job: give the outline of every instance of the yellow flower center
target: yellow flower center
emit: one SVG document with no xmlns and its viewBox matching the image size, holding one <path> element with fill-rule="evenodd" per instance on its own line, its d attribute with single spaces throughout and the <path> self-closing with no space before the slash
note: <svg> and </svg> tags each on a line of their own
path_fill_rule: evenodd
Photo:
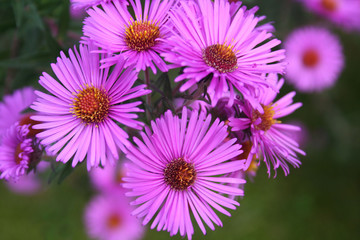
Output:
<svg viewBox="0 0 360 240">
<path fill-rule="evenodd" d="M 265 106 L 263 105 L 262 105 L 264 112 L 263 114 L 260 114 L 258 110 L 254 110 L 252 118 L 252 122 L 254 122 L 259 118 L 261 118 L 261 122 L 259 124 L 255 125 L 255 129 L 264 131 L 268 131 L 271 127 L 273 124 L 281 122 L 274 119 L 273 118 L 273 117 L 275 113 L 271 104 L 270 104 Z"/>
<path fill-rule="evenodd" d="M 160 34 L 159 28 L 156 24 L 149 21 L 134 21 L 126 30 L 125 42 L 131 49 L 139 52 L 147 50 L 154 46 L 157 42 L 156 39 L 159 38 Z"/>
<path fill-rule="evenodd" d="M 105 90 L 94 87 L 87 87 L 80 91 L 79 92 L 74 99 L 73 103 L 72 112 L 85 123 L 89 124 L 92 123 L 98 124 L 104 121 L 108 115 L 109 111 L 110 104 L 110 100 Z"/>
</svg>

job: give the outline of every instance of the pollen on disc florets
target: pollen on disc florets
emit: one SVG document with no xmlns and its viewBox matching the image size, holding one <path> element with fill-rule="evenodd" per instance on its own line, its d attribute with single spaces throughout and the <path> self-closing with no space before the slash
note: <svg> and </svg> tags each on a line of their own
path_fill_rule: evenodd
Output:
<svg viewBox="0 0 360 240">
<path fill-rule="evenodd" d="M 93 123 L 97 124 L 103 122 L 107 117 L 109 112 L 110 100 L 108 95 L 106 91 L 92 86 L 91 87 L 87 86 L 87 87 L 78 92 L 75 97 L 73 101 L 73 106 L 71 109 L 74 114 L 84 122 L 88 124 Z"/>
<path fill-rule="evenodd" d="M 308 49 L 310 50 L 305 51 L 303 55 L 302 61 L 305 66 L 310 68 L 316 66 L 318 63 L 320 59 L 319 60 L 319 55 L 317 51 L 313 49 Z"/>
<path fill-rule="evenodd" d="M 186 189 L 193 184 L 196 178 L 196 172 L 194 168 L 193 164 L 186 162 L 183 158 L 179 158 L 174 160 L 167 164 L 165 169 L 164 172 L 164 178 L 165 182 L 169 185 L 171 189 L 178 190 L 184 190 Z"/>
<path fill-rule="evenodd" d="M 231 46 L 224 44 L 215 44 L 209 46 L 204 49 L 203 48 L 202 55 L 203 59 L 207 65 L 214 68 L 221 73 L 233 72 L 234 70 L 238 68 L 237 62 L 237 58 Z"/>
<path fill-rule="evenodd" d="M 154 23 L 150 21 L 133 21 L 130 26 L 126 28 L 126 32 L 125 41 L 129 48 L 139 52 L 144 51 L 149 49 L 155 45 L 157 41 L 156 39 L 159 38 L 160 34 L 160 30 L 158 26 Z"/>
<path fill-rule="evenodd" d="M 264 112 L 263 114 L 259 113 L 259 111 L 258 110 L 254 110 L 252 118 L 252 122 L 254 122 L 259 118 L 261 118 L 261 123 L 258 124 L 254 126 L 256 130 L 268 131 L 274 123 L 279 123 L 280 121 L 273 119 L 273 117 L 275 113 L 271 104 L 268 105 L 262 105 Z"/>
</svg>

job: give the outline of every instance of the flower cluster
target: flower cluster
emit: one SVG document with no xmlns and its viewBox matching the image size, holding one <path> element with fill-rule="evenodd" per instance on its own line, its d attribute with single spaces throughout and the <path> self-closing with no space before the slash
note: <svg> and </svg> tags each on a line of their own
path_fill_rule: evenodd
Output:
<svg viewBox="0 0 360 240">
<path fill-rule="evenodd" d="M 266 17 L 256 15 L 258 7 L 248 8 L 239 2 L 231 3 L 226 0 L 169 0 L 89 1 L 71 0 L 73 8 L 86 8 L 88 16 L 84 20 L 81 42 L 67 53 L 61 52 L 55 63 L 51 64 L 53 74 L 43 73 L 39 81 L 43 91 L 24 90 L 6 98 L 0 108 L 0 114 L 11 112 L 11 121 L 2 123 L 0 128 L 1 138 L 1 151 L 7 153 L 0 157 L 0 177 L 7 179 L 23 175 L 37 165 L 43 152 L 58 162 L 76 167 L 84 161 L 94 184 L 99 189 L 106 189 L 106 193 L 94 199 L 86 208 L 85 222 L 89 236 L 101 239 L 137 239 L 142 236 L 142 229 L 130 213 L 142 219 L 142 225 L 150 224 L 151 228 L 168 231 L 171 236 L 178 234 L 192 238 L 194 227 L 191 219 L 195 220 L 202 232 L 206 235 L 206 225 L 212 230 L 223 225 L 216 212 L 231 216 L 229 209 L 233 210 L 240 205 L 237 198 L 244 195 L 243 188 L 247 175 L 254 176 L 259 165 L 264 163 L 270 175 L 280 167 L 287 176 L 290 170 L 289 165 L 300 167 L 299 155 L 305 155 L 294 138 L 294 134 L 300 131 L 299 127 L 284 123 L 280 120 L 300 107 L 302 103 L 293 103 L 294 91 L 276 100 L 284 81 L 278 74 L 284 74 L 287 63 L 285 59 L 285 50 L 280 47 L 281 41 L 274 36 L 274 29 L 271 23 L 262 23 Z M 126 175 L 122 178 L 115 174 L 116 180 L 107 177 L 113 176 L 121 161 L 126 161 Z M 125 195 L 132 198 L 130 203 L 134 208 L 127 207 L 128 202 L 118 195 Z M 18 112 L 10 106 L 15 102 L 23 102 Z M 173 79 L 167 72 L 176 68 L 180 71 Z M 30 106 L 32 112 L 25 114 L 21 112 Z M 322 58 L 320 51 L 313 53 Z"/>
</svg>

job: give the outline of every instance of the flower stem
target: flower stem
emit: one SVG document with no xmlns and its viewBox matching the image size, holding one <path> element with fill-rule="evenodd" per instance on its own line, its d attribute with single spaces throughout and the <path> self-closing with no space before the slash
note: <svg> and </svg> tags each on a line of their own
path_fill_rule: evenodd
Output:
<svg viewBox="0 0 360 240">
<path fill-rule="evenodd" d="M 149 121 L 151 120 L 150 107 L 151 109 L 151 93 L 150 93 L 146 95 L 146 104 L 148 105 L 147 107 L 146 116 Z M 144 72 L 145 82 L 147 86 L 148 89 L 151 89 L 150 78 L 149 74 L 149 70 L 147 67 Z"/>
</svg>

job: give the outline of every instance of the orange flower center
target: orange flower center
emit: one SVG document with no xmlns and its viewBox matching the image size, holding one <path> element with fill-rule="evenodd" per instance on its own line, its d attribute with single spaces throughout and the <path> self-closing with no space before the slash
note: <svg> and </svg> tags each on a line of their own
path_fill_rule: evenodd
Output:
<svg viewBox="0 0 360 240">
<path fill-rule="evenodd" d="M 275 113 L 271 104 L 265 106 L 263 105 L 262 105 L 264 112 L 263 114 L 260 114 L 258 110 L 255 110 L 253 113 L 252 122 L 254 122 L 259 118 L 261 118 L 261 123 L 255 125 L 255 129 L 265 131 L 269 130 L 273 124 L 280 122 L 274 119 L 273 118 L 273 117 Z"/>
<path fill-rule="evenodd" d="M 110 100 L 105 90 L 99 89 L 95 87 L 87 87 L 79 92 L 74 99 L 73 103 L 72 112 L 73 113 L 84 122 L 88 124 L 93 123 L 97 124 L 103 122 L 106 118 L 108 116 L 110 104 Z"/>
<path fill-rule="evenodd" d="M 306 51 L 305 52 L 303 55 L 303 64 L 307 67 L 313 67 L 317 65 L 319 61 L 319 56 L 318 52 L 312 49 L 310 49 Z"/>
<path fill-rule="evenodd" d="M 21 125 L 21 126 L 30 124 L 29 129 L 29 134 L 28 132 L 27 136 L 32 138 L 36 136 L 35 135 L 43 131 L 40 129 L 33 129 L 32 126 L 38 124 L 42 123 L 31 119 L 30 117 L 34 115 L 35 114 L 29 113 L 30 114 L 25 114 L 21 119 L 20 118 L 19 125 Z"/>
<path fill-rule="evenodd" d="M 196 178 L 196 172 L 193 165 L 194 164 L 188 163 L 182 158 L 178 158 L 167 164 L 165 169 L 164 172 L 164 179 L 167 184 L 172 188 L 170 189 L 179 190 L 184 190 L 186 189 L 193 184 Z"/>
<path fill-rule="evenodd" d="M 126 33 L 125 40 L 126 44 L 132 49 L 139 52 L 144 51 L 149 49 L 155 45 L 157 41 L 156 40 L 160 35 L 159 27 L 156 24 L 149 21 L 135 21 L 126 29 Z"/>
<path fill-rule="evenodd" d="M 326 10 L 332 12 L 336 10 L 337 8 L 337 1 L 335 0 L 321 0 L 321 6 Z"/>
<path fill-rule="evenodd" d="M 110 229 L 114 229 L 118 227 L 121 224 L 122 220 L 118 214 L 112 213 L 114 214 L 111 214 L 108 218 L 106 224 L 107 222 L 107 227 Z"/>
<path fill-rule="evenodd" d="M 210 46 L 209 46 L 204 49 L 202 55 L 203 59 L 207 65 L 214 68 L 221 73 L 232 72 L 236 69 L 238 68 L 237 62 L 237 58 L 233 50 L 233 48 L 227 45 L 223 44 L 215 44 Z"/>
</svg>

